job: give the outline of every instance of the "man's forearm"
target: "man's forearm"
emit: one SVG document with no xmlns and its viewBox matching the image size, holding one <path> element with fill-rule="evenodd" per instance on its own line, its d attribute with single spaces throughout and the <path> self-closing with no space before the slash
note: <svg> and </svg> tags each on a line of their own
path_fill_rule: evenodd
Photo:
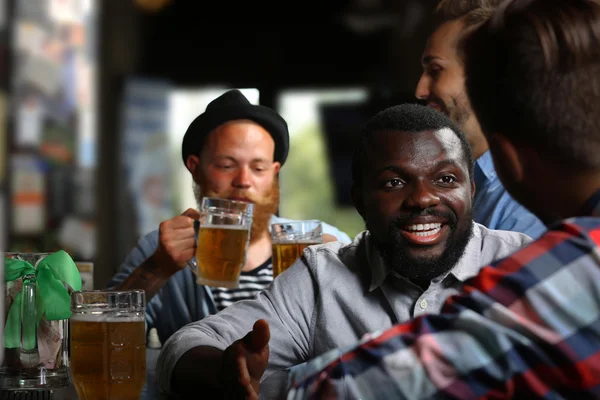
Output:
<svg viewBox="0 0 600 400">
<path fill-rule="evenodd" d="M 200 346 L 188 350 L 178 361 L 172 373 L 171 380 L 171 388 L 174 393 L 180 396 L 185 395 L 192 395 L 196 396 L 200 393 L 204 396 L 209 394 L 221 396 L 223 388 L 218 377 L 222 364 L 223 351 L 207 346 Z"/>
<path fill-rule="evenodd" d="M 132 272 L 130 276 L 120 285 L 115 290 L 122 290 L 143 289 L 145 292 L 146 303 L 163 287 L 171 276 L 167 271 L 169 270 L 156 262 L 155 256 L 151 256 Z"/>
</svg>

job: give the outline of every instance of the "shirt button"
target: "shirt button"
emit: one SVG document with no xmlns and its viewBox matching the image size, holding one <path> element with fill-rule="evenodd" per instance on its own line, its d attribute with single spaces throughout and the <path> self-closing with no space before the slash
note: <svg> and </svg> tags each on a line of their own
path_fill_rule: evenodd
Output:
<svg viewBox="0 0 600 400">
<path fill-rule="evenodd" d="M 428 305 L 428 304 L 427 300 L 423 299 L 420 303 L 420 307 L 423 309 L 426 309 Z"/>
</svg>

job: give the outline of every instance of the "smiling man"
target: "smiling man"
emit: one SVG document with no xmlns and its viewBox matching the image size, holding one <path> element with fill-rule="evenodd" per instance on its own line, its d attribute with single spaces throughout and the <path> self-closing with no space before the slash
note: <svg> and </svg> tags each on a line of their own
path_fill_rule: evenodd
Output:
<svg viewBox="0 0 600 400">
<path fill-rule="evenodd" d="M 444 119 L 437 113 L 426 113 L 419 107 L 405 106 L 397 109 L 391 109 L 375 118 L 367 128 L 371 135 L 363 135 L 363 141 L 354 163 L 354 181 L 353 198 L 357 209 L 364 219 L 374 245 L 388 264 L 406 279 L 426 290 L 433 279 L 443 275 L 457 264 L 473 234 L 472 203 L 473 190 L 472 171 L 472 158 L 468 144 L 462 134 L 458 136 L 453 125 L 444 126 Z M 437 126 L 441 128 L 424 130 L 423 126 Z M 476 273 L 478 265 L 470 265 L 472 273 Z M 431 121 L 422 121 L 427 116 Z"/>
<path fill-rule="evenodd" d="M 534 215 L 507 192 L 499 178 L 494 166 L 486 137 L 474 112 L 465 85 L 464 57 L 459 48 L 460 40 L 477 26 L 487 20 L 502 0 L 441 0 L 435 9 L 436 28 L 428 39 L 422 57 L 423 71 L 415 91 L 416 97 L 426 102 L 428 106 L 442 112 L 452 119 L 465 135 L 471 146 L 475 162 L 473 174 L 476 190 L 473 202 L 474 220 L 491 229 L 507 230 L 521 232 L 537 239 L 546 230 L 546 226 Z"/>
<path fill-rule="evenodd" d="M 402 105 L 387 109 L 373 117 L 362 132 L 353 161 L 353 200 L 367 227 L 349 246 L 338 242 L 309 247 L 295 264 L 276 279 L 270 287 L 252 300 L 236 303 L 218 314 L 184 327 L 165 344 L 157 365 L 161 391 L 167 395 L 192 396 L 200 391 L 216 398 L 256 396 L 260 389 L 260 382 L 268 382 L 275 372 L 293 367 L 332 349 L 349 345 L 365 335 L 427 313 L 438 313 L 444 300 L 460 290 L 463 281 L 477 274 L 481 266 L 512 253 L 531 240 L 522 233 L 490 230 L 472 221 L 473 163 L 469 143 L 452 121 L 437 111 L 423 106 Z M 262 392 L 263 397 L 276 397 L 280 393 Z"/>
</svg>

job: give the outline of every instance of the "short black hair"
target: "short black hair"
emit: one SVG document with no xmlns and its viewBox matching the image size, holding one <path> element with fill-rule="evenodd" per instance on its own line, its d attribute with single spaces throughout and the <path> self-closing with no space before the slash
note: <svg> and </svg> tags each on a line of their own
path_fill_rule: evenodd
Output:
<svg viewBox="0 0 600 400">
<path fill-rule="evenodd" d="M 378 113 L 368 121 L 361 131 L 358 138 L 352 162 L 352 171 L 353 185 L 359 188 L 362 184 L 363 168 L 367 159 L 366 150 L 370 140 L 375 133 L 386 131 L 399 131 L 409 133 L 420 133 L 425 131 L 449 128 L 455 133 L 461 144 L 464 160 L 467 164 L 470 179 L 473 180 L 473 159 L 471 147 L 465 136 L 454 122 L 442 113 L 431 108 L 421 105 L 408 103 L 390 107 Z"/>
</svg>

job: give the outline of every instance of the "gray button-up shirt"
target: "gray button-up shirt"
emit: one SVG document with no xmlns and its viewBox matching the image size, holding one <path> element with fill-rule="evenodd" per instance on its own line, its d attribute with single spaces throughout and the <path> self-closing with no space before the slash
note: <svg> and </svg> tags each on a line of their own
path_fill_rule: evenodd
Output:
<svg viewBox="0 0 600 400">
<path fill-rule="evenodd" d="M 337 242 L 308 247 L 294 265 L 274 280 L 271 286 L 251 300 L 238 302 L 217 314 L 183 327 L 165 343 L 157 364 L 157 375 L 161 393 L 171 394 L 171 375 L 178 360 L 186 352 L 195 346 L 211 346 L 222 350 L 248 333 L 257 319 L 266 319 L 271 331 L 269 364 L 262 378 L 263 382 L 276 372 L 305 362 L 331 349 L 351 345 L 366 334 L 385 329 L 424 313 L 437 313 L 445 299 L 461 290 L 461 282 L 477 274 L 481 267 L 510 254 L 532 240 L 522 233 L 490 230 L 479 224 L 474 224 L 472 237 L 461 259 L 450 272 L 433 280 L 425 291 L 400 276 L 388 267 L 372 244 L 368 231 L 360 233 L 350 245 Z"/>
</svg>

